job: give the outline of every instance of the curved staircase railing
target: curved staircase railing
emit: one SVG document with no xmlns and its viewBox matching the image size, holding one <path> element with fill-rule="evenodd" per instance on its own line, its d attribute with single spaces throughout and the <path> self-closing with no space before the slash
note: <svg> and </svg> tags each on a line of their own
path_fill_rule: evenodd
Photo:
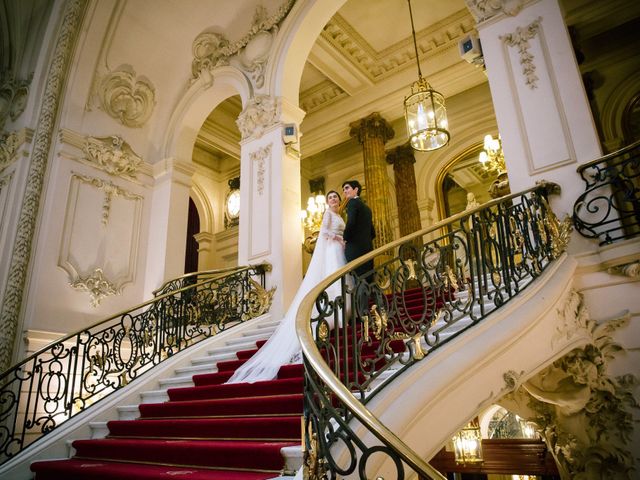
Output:
<svg viewBox="0 0 640 480">
<path fill-rule="evenodd" d="M 640 140 L 624 148 L 581 166 L 577 170 L 586 184 L 584 193 L 579 196 L 575 203 L 573 217 L 576 230 L 582 235 L 588 238 L 596 238 L 600 240 L 600 245 L 609 244 L 617 240 L 634 237 L 640 235 Z"/>
<path fill-rule="evenodd" d="M 108 395 L 122 388 L 156 365 L 188 347 L 240 323 L 264 314 L 270 307 L 274 289 L 265 291 L 265 273 L 271 270 L 269 264 L 251 266 L 191 274 L 165 284 L 153 299 L 65 337 L 43 348 L 0 375 L 0 465 L 71 418 Z"/>
<path fill-rule="evenodd" d="M 549 208 L 547 195 L 557 192 L 557 185 L 543 183 L 531 189 L 492 201 L 386 245 L 352 262 L 325 280 L 305 297 L 298 312 L 296 327 L 303 351 L 305 371 L 304 462 L 305 478 L 323 479 L 356 474 L 362 479 L 374 478 L 373 472 L 367 470 L 370 458 L 384 456 L 395 464 L 396 479 L 404 479 L 407 466 L 422 479 L 445 478 L 405 444 L 366 408 L 367 402 L 396 376 L 512 299 L 536 278 L 567 246 L 571 229 L 570 218 L 560 222 Z M 373 259 L 375 268 L 360 278 L 354 272 L 355 267 Z M 380 441 L 365 445 L 362 426 Z"/>
</svg>

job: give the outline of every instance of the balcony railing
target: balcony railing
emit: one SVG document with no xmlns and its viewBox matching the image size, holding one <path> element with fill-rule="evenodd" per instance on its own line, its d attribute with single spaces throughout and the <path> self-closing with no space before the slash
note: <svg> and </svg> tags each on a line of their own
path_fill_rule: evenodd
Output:
<svg viewBox="0 0 640 480">
<path fill-rule="evenodd" d="M 192 274 L 168 283 L 151 300 L 63 338 L 38 351 L 0 376 L 0 465 L 71 418 L 108 395 L 122 388 L 156 365 L 188 347 L 240 323 L 263 314 L 270 308 L 273 291 L 265 291 L 265 272 L 271 270 L 268 264 Z"/>
<path fill-rule="evenodd" d="M 564 251 L 570 237 L 571 223 L 568 218 L 561 223 L 549 208 L 547 197 L 557 186 L 546 183 L 526 191 L 498 199 L 396 241 L 360 258 L 329 277 L 305 297 L 298 313 L 296 328 L 301 341 L 305 368 L 305 415 L 304 419 L 305 479 L 332 479 L 355 474 L 361 479 L 374 478 L 366 467 L 372 456 L 387 456 L 396 466 L 395 478 L 404 479 L 406 466 L 423 479 L 445 478 L 411 450 L 366 408 L 367 401 L 406 369 L 480 321 L 515 297 L 544 271 L 546 267 Z M 353 431 L 354 421 L 364 425 L 381 443 L 369 446 Z M 359 278 L 354 272 L 355 267 L 372 259 L 376 267 Z"/>
<path fill-rule="evenodd" d="M 640 234 L 640 141 L 589 163 L 580 166 L 578 170 L 586 185 L 585 192 L 575 201 L 573 218 L 576 230 L 587 238 L 598 238 L 601 245 L 612 243 L 617 240 L 635 237 Z"/>
</svg>

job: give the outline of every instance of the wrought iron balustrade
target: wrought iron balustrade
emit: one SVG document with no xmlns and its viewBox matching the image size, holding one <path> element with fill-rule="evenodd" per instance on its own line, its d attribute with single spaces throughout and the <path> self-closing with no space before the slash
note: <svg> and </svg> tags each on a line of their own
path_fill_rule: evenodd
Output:
<svg viewBox="0 0 640 480">
<path fill-rule="evenodd" d="M 156 365 L 188 347 L 242 322 L 263 314 L 269 309 L 274 290 L 265 291 L 265 273 L 271 269 L 268 264 L 235 268 L 227 273 L 218 272 L 214 275 L 190 275 L 187 282 L 169 282 L 171 287 L 151 300 L 63 338 L 38 351 L 0 376 L 0 463 L 3 463 L 68 420 L 108 395 L 122 388 Z"/>
<path fill-rule="evenodd" d="M 631 238 L 640 234 L 640 141 L 587 164 L 579 166 L 578 171 L 586 185 L 585 190 L 575 202 L 573 217 L 576 230 L 586 238 L 598 238 L 601 245 L 608 244 L 620 239 Z"/>
<path fill-rule="evenodd" d="M 305 415 L 304 419 L 305 479 L 333 479 L 357 473 L 361 479 L 373 478 L 366 465 L 372 456 L 388 456 L 396 466 L 396 479 L 404 479 L 406 466 L 423 479 L 445 478 L 405 445 L 366 409 L 367 402 L 398 375 L 508 302 L 538 277 L 551 262 L 562 254 L 570 238 L 571 224 L 569 217 L 560 223 L 549 207 L 547 197 L 557 189 L 556 185 L 545 183 L 529 190 L 498 199 L 393 242 L 358 259 L 325 280 L 303 300 L 297 316 L 296 327 L 303 351 L 305 371 Z M 381 444 L 368 446 L 351 428 L 355 419 L 377 437 Z M 354 272 L 355 266 L 374 259 L 375 268 L 360 278 Z M 348 459 L 334 457 L 341 445 Z"/>
</svg>

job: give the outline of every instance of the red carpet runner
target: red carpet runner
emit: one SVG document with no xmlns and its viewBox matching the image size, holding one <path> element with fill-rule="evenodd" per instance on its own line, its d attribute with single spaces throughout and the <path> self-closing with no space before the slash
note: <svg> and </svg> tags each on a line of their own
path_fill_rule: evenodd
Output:
<svg viewBox="0 0 640 480">
<path fill-rule="evenodd" d="M 223 384 L 231 375 L 234 370 L 257 350 L 238 352 L 239 361 L 218 362 L 218 373 L 193 376 L 195 387 L 169 389 L 169 402 L 154 404 L 141 404 L 139 420 L 108 422 L 109 436 L 104 439 L 74 441 L 76 456 L 69 460 L 35 462 L 31 467 L 38 480 L 100 480 L 104 479 L 139 480 L 182 478 L 193 480 L 263 480 L 278 476 L 285 465 L 280 451 L 282 447 L 300 445 L 303 379 L 303 365 L 289 365 L 282 367 L 276 380 L 251 384 Z"/>
<path fill-rule="evenodd" d="M 280 370 L 277 379 L 253 384 L 223 384 L 237 367 L 258 350 L 238 351 L 239 360 L 218 362 L 218 373 L 193 376 L 195 387 L 168 389 L 169 401 L 164 403 L 139 405 L 141 416 L 138 420 L 108 422 L 109 436 L 103 439 L 73 441 L 76 454 L 72 459 L 36 462 L 30 465 L 38 480 L 148 480 L 175 478 L 194 480 L 261 480 L 277 477 L 284 467 L 284 461 L 280 451 L 282 447 L 300 445 L 301 418 L 303 406 L 303 365 L 285 365 Z M 424 304 L 430 310 L 443 302 L 419 290 L 405 293 L 400 315 L 407 315 L 418 321 L 423 314 Z M 403 342 L 398 340 L 391 346 L 398 351 L 404 350 Z M 373 351 L 377 343 L 368 347 Z"/>
</svg>

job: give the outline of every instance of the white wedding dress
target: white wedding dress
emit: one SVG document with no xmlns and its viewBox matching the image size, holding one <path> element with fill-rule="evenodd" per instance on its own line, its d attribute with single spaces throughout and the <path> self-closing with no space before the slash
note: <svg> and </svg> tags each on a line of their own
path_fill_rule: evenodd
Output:
<svg viewBox="0 0 640 480">
<path fill-rule="evenodd" d="M 324 212 L 323 220 L 313 255 L 305 276 L 287 312 L 276 330 L 265 344 L 246 362 L 240 367 L 226 383 L 252 383 L 276 378 L 278 371 L 283 364 L 299 362 L 300 345 L 295 330 L 295 320 L 300 303 L 306 294 L 322 280 L 346 264 L 343 245 L 335 238 L 343 235 L 345 224 L 341 216 L 328 209 Z M 337 281 L 326 290 L 331 301 L 340 294 L 340 282 Z"/>
</svg>

